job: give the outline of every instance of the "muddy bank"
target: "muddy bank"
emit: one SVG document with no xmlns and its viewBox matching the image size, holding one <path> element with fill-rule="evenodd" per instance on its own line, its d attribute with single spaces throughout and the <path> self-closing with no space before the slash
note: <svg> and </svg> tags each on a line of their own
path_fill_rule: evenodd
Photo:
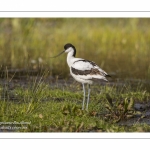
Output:
<svg viewBox="0 0 150 150">
<path fill-rule="evenodd" d="M 137 112 L 138 110 L 138 114 L 134 116 L 134 117 L 127 120 L 120 121 L 118 124 L 121 125 L 131 126 L 137 124 L 142 124 L 146 123 L 146 124 L 150 125 L 150 101 L 144 104 L 145 103 L 136 103 L 134 104 L 134 108 Z"/>
</svg>

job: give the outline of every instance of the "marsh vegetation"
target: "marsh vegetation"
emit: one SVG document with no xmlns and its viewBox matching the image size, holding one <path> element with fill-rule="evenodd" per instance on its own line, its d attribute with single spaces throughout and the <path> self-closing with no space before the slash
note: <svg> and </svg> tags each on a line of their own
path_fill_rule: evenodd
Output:
<svg viewBox="0 0 150 150">
<path fill-rule="evenodd" d="M 1 19 L 0 20 L 0 62 L 1 66 L 0 71 L 0 101 L 1 105 L 0 114 L 0 122 L 4 122 L 0 124 L 0 131 L 27 132 L 150 132 L 150 113 L 150 65 L 149 61 L 150 55 L 150 34 L 149 29 L 150 19 L 142 18 L 63 18 L 33 18 L 27 19 L 23 18 Z M 69 42 L 73 44 L 77 47 L 77 56 L 85 59 L 92 60 L 112 76 L 108 83 L 103 82 L 95 83 L 92 87 L 91 98 L 88 112 L 81 110 L 82 99 L 83 95 L 82 90 L 82 86 L 70 77 L 65 54 L 56 59 L 50 59 L 50 57 L 55 55 L 62 51 L 64 44 Z M 21 123 L 22 122 L 30 122 L 30 124 Z M 18 129 L 13 127 L 18 127 Z"/>
</svg>

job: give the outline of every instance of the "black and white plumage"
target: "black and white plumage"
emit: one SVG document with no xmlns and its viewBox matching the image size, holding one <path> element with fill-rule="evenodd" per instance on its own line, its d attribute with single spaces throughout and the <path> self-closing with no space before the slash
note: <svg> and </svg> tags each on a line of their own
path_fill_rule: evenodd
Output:
<svg viewBox="0 0 150 150">
<path fill-rule="evenodd" d="M 109 81 L 105 78 L 108 76 L 109 76 L 106 72 L 99 67 L 95 62 L 87 60 L 80 58 L 75 58 L 76 52 L 76 48 L 71 44 L 69 43 L 64 46 L 64 48 L 65 50 L 58 55 L 54 57 L 56 57 L 62 54 L 63 52 L 68 53 L 67 58 L 67 62 L 70 69 L 70 73 L 75 80 L 81 83 L 82 83 L 83 87 L 84 96 L 83 99 L 82 110 L 84 110 L 85 98 L 86 93 L 85 92 L 85 88 L 84 84 L 88 84 L 88 96 L 87 101 L 86 110 L 88 110 L 88 106 L 90 98 L 90 90 L 91 92 L 90 86 L 93 82 L 95 79 Z"/>
</svg>

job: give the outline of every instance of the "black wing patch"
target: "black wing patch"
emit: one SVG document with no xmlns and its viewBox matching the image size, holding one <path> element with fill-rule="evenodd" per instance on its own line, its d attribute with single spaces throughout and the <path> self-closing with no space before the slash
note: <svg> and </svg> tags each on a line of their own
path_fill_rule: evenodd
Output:
<svg viewBox="0 0 150 150">
<path fill-rule="evenodd" d="M 72 73 L 76 75 L 100 75 L 105 76 L 105 75 L 101 73 L 98 69 L 94 68 L 91 68 L 91 70 L 79 70 L 72 67 L 71 66 Z"/>
</svg>

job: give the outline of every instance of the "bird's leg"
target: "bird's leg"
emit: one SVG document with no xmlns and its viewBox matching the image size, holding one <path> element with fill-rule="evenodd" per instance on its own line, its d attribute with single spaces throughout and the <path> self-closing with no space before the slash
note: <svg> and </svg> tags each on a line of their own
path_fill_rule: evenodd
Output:
<svg viewBox="0 0 150 150">
<path fill-rule="evenodd" d="M 85 97 L 86 92 L 85 91 L 85 87 L 83 82 L 82 86 L 83 84 L 83 99 L 82 110 L 84 110 Z"/>
<path fill-rule="evenodd" d="M 91 89 L 90 88 L 90 84 L 88 84 L 88 93 L 87 104 L 86 109 L 88 112 L 88 106 L 90 98 L 90 93 Z"/>
</svg>

